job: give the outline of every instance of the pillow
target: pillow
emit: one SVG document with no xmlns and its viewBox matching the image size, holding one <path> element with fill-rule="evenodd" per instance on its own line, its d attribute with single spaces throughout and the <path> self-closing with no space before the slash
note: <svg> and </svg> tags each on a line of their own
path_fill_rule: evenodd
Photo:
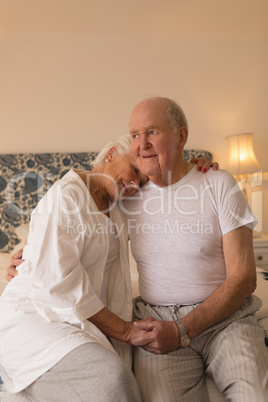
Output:
<svg viewBox="0 0 268 402">
<path fill-rule="evenodd" d="M 19 238 L 14 229 L 25 223 L 29 222 L 31 212 L 53 183 L 60 179 L 64 174 L 72 168 L 80 168 L 88 170 L 92 169 L 92 162 L 96 156 L 96 152 L 83 153 L 61 153 L 39 154 L 20 154 L 0 155 L 0 252 L 10 253 L 20 242 L 20 236 Z"/>
</svg>

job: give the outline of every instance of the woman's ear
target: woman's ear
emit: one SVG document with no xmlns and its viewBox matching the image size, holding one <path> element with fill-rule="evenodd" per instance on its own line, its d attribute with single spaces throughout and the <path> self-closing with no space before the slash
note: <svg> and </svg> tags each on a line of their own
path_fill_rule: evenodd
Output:
<svg viewBox="0 0 268 402">
<path fill-rule="evenodd" d="M 188 131 L 187 127 L 183 126 L 179 128 L 179 136 L 180 140 L 179 144 L 179 148 L 181 151 L 184 147 L 187 141 L 188 137 Z"/>
<path fill-rule="evenodd" d="M 118 152 L 116 147 L 115 146 L 110 149 L 109 150 L 106 156 L 105 160 L 108 161 L 113 159 L 113 157 L 118 155 Z"/>
</svg>

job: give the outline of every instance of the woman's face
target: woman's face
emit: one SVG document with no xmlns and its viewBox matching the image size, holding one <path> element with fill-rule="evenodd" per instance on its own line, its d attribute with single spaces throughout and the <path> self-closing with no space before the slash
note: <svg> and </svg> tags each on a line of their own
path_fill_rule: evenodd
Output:
<svg viewBox="0 0 268 402">
<path fill-rule="evenodd" d="M 148 177 L 140 173 L 135 163 L 134 158 L 131 154 L 126 154 L 120 157 L 117 153 L 108 158 L 107 167 L 107 172 L 108 174 L 106 182 L 106 189 L 113 200 L 120 200 L 123 198 L 128 197 L 134 195 L 138 191 L 139 187 L 148 181 Z"/>
</svg>

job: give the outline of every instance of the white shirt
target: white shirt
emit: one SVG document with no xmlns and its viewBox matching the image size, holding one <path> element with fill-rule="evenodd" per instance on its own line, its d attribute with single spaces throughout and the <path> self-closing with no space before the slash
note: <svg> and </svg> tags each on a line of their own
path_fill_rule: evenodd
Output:
<svg viewBox="0 0 268 402">
<path fill-rule="evenodd" d="M 243 225 L 253 228 L 256 224 L 256 220 L 248 206 L 245 199 L 233 177 L 225 171 L 221 170 L 217 172 L 211 171 L 204 175 L 192 169 L 183 179 L 172 185 L 160 188 L 148 181 L 141 189 L 139 194 L 123 201 L 121 207 L 126 217 L 131 244 L 131 250 L 136 261 L 139 275 L 139 289 L 141 297 L 147 302 L 153 305 L 188 305 L 203 302 L 225 280 L 226 274 L 222 243 L 222 238 L 224 234 Z"/>
<path fill-rule="evenodd" d="M 111 220 L 98 211 L 95 204 L 82 180 L 74 171 L 69 171 L 59 182 L 55 183 L 39 203 L 32 214 L 28 239 L 23 255 L 25 262 L 18 267 L 18 274 L 7 286 L 0 299 L 0 363 L 2 367 L 0 373 L 9 391 L 18 392 L 26 387 L 55 364 L 69 352 L 81 344 L 95 341 L 113 352 L 111 344 L 103 333 L 86 319 L 98 312 L 105 306 L 125 320 L 131 320 L 132 311 L 131 282 L 128 261 L 127 234 L 122 214 L 116 204 L 111 212 Z M 116 341 L 112 343 L 129 363 L 131 356 L 129 347 Z M 116 225 L 117 235 L 113 235 Z"/>
</svg>

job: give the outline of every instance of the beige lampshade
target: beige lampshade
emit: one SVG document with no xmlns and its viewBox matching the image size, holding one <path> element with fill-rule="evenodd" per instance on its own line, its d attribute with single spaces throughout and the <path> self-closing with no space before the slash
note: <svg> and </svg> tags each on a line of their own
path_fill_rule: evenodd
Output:
<svg viewBox="0 0 268 402">
<path fill-rule="evenodd" d="M 255 155 L 253 148 L 253 133 L 245 133 L 241 134 L 233 135 L 226 137 L 228 144 L 229 150 L 228 157 L 228 162 L 226 168 L 232 175 L 239 175 L 253 173 L 260 171 L 261 167 Z"/>
</svg>

